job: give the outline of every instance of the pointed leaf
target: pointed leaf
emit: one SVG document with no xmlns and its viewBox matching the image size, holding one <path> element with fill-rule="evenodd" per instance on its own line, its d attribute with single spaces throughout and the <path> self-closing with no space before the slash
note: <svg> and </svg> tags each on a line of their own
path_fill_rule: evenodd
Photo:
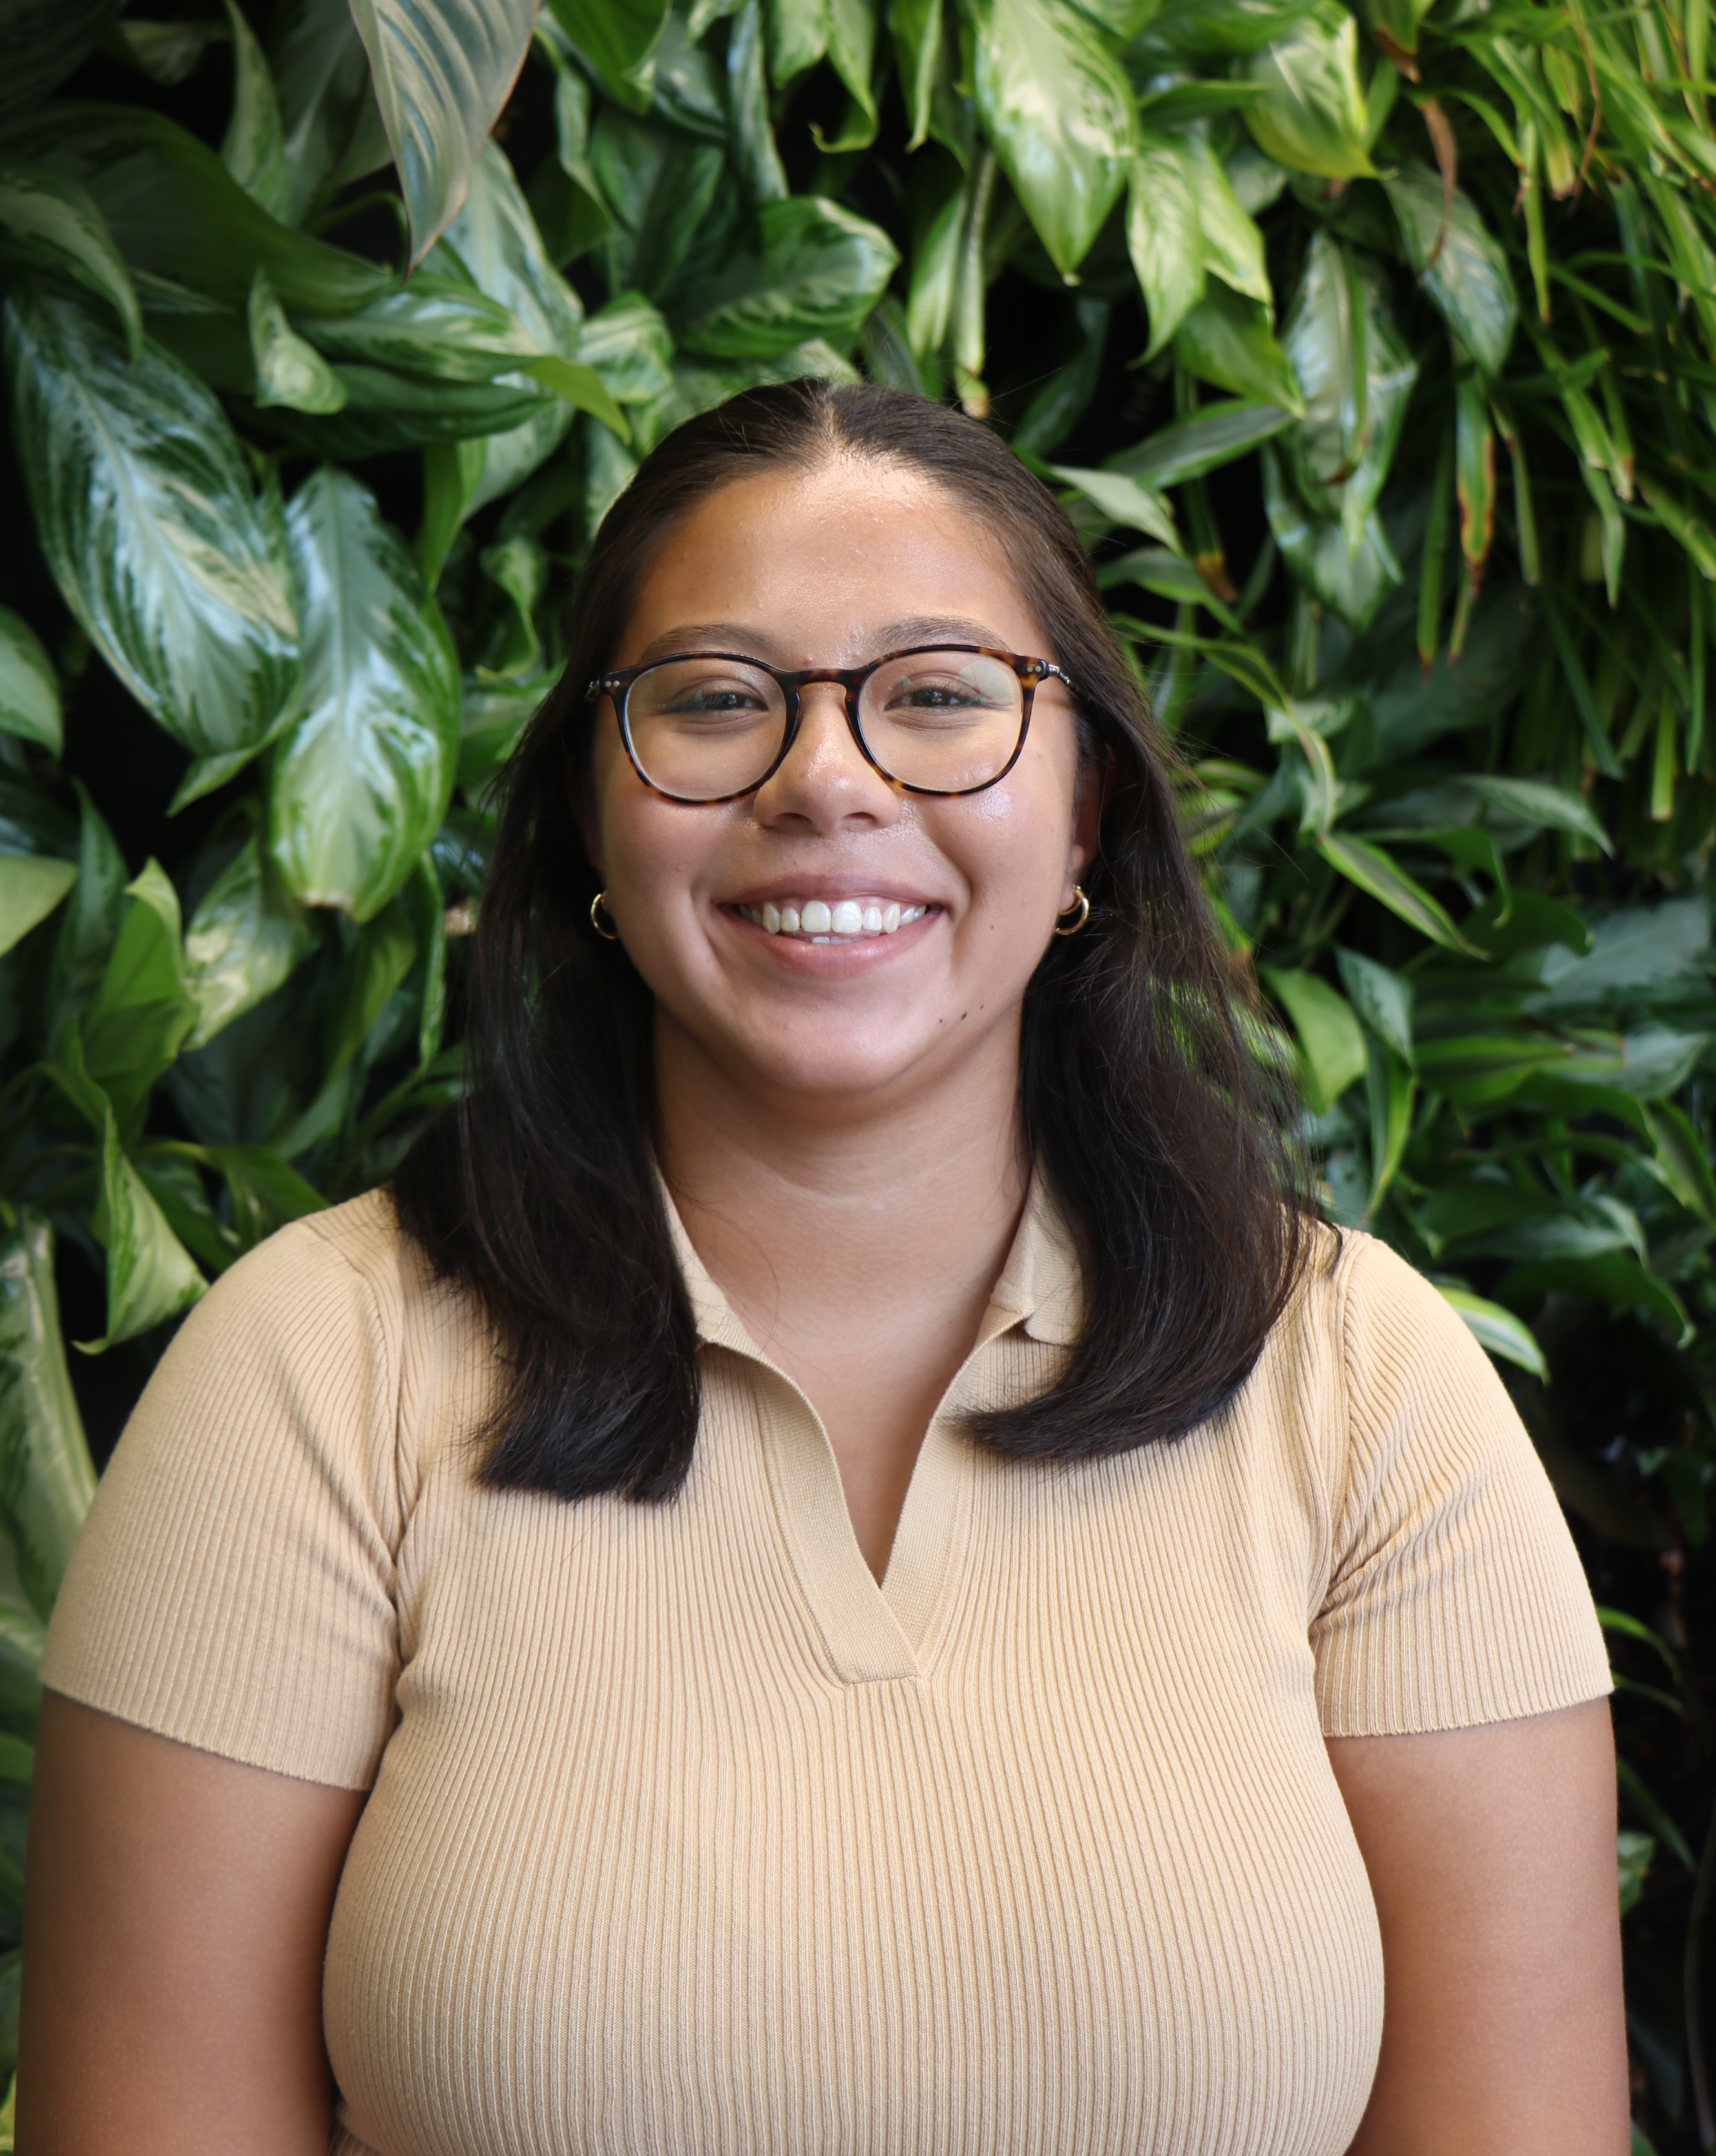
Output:
<svg viewBox="0 0 1716 2156">
<path fill-rule="evenodd" d="M 1182 142 L 1166 137 L 1145 140 L 1130 163 L 1127 230 L 1128 253 L 1147 305 L 1150 333 L 1146 357 L 1153 357 L 1169 341 L 1205 291 L 1205 258 L 1197 200 Z"/>
<path fill-rule="evenodd" d="M 1461 1317 L 1487 1353 L 1518 1366 L 1548 1383 L 1549 1377 L 1549 1366 L 1531 1330 L 1513 1313 L 1462 1287 L 1438 1282 L 1439 1293 Z"/>
<path fill-rule="evenodd" d="M 318 946 L 314 927 L 302 910 L 285 898 L 254 836 L 248 839 L 201 899 L 183 938 L 188 990 L 196 1006 L 195 1023 L 183 1045 L 188 1050 L 203 1047 L 227 1025 L 273 993 Z"/>
<path fill-rule="evenodd" d="M 890 0 L 888 22 L 895 48 L 897 80 L 907 108 L 910 126 L 908 149 L 916 150 L 927 139 L 931 124 L 932 100 L 942 59 L 944 13 L 942 0 Z"/>
<path fill-rule="evenodd" d="M 1238 292 L 1269 306 L 1273 295 L 1266 268 L 1262 234 L 1237 198 L 1225 170 L 1204 134 L 1193 134 L 1181 138 L 1187 175 L 1198 215 L 1205 268 Z"/>
<path fill-rule="evenodd" d="M 1164 496 L 1124 473 L 1059 466 L 1049 466 L 1054 475 L 1080 491 L 1115 523 L 1146 533 L 1178 553 L 1181 545 L 1170 506 Z"/>
<path fill-rule="evenodd" d="M 1408 978 L 1357 952 L 1338 947 L 1336 956 L 1344 986 L 1357 1014 L 1385 1046 L 1409 1066 L 1413 1063 L 1413 984 Z"/>
<path fill-rule="evenodd" d="M 1204 406 L 1193 418 L 1179 421 L 1107 459 L 1109 469 L 1124 471 L 1159 490 L 1230 465 L 1281 432 L 1292 422 L 1292 412 L 1272 403 L 1238 400 L 1218 402 Z"/>
<path fill-rule="evenodd" d="M 82 1025 L 84 1066 L 90 1078 L 106 1093 L 122 1132 L 129 1135 L 139 1126 L 148 1092 L 177 1055 L 196 1022 L 198 1010 L 187 982 L 177 894 L 153 860 L 126 889 L 127 906 L 116 942 Z"/>
<path fill-rule="evenodd" d="M 537 12 L 537 0 L 352 0 L 352 15 L 367 51 L 378 104 L 394 158 L 410 221 L 412 266 L 420 263 L 460 208 L 474 166 L 524 63 Z"/>
<path fill-rule="evenodd" d="M 270 779 L 269 848 L 290 894 L 305 904 L 335 906 L 362 921 L 374 916 L 400 886 L 443 818 L 451 791 L 458 750 L 460 697 L 456 660 L 439 613 L 398 537 L 382 521 L 372 495 L 349 475 L 326 468 L 306 480 L 287 512 L 294 577 L 306 622 L 306 715 L 277 752 Z"/>
<path fill-rule="evenodd" d="M 361 170 L 342 171 L 367 120 L 372 124 L 384 162 L 388 153 L 372 91 L 368 59 L 347 0 L 285 0 L 275 14 L 269 56 L 283 128 L 283 157 L 288 179 L 287 201 L 278 213 L 289 223 L 296 223 L 313 198 L 337 178 L 362 177 Z M 367 160 L 360 155 L 356 164 L 367 170 Z"/>
<path fill-rule="evenodd" d="M 45 1220 L 27 1211 L 0 1242 L 0 1524 L 17 1559 L 18 1579 L 38 1616 L 49 1616 L 71 1548 L 93 1496 L 95 1479 L 64 1358 L 54 1276 L 52 1235 Z"/>
<path fill-rule="evenodd" d="M 85 1353 L 99 1353 L 179 1315 L 205 1292 L 207 1283 L 191 1255 L 171 1229 L 160 1204 L 121 1147 L 116 1121 L 110 1109 L 103 1135 L 101 1196 L 94 1230 L 105 1248 L 107 1282 L 106 1330 L 99 1340 L 75 1343 Z"/>
<path fill-rule="evenodd" d="M 1462 776 L 1462 786 L 1476 795 L 1499 821 L 1515 822 L 1541 829 L 1558 829 L 1591 841 L 1606 852 L 1613 852 L 1613 842 L 1596 815 L 1580 796 L 1544 780 L 1476 773 Z"/>
<path fill-rule="evenodd" d="M 316 348 L 291 328 L 265 269 L 258 269 L 247 305 L 247 321 L 256 377 L 256 403 L 259 408 L 282 407 L 312 413 L 328 413 L 343 409 L 348 395 L 338 376 Z"/>
<path fill-rule="evenodd" d="M 1204 299 L 1187 314 L 1174 338 L 1175 356 L 1196 376 L 1242 398 L 1274 404 L 1297 416 L 1303 412 L 1303 399 L 1293 369 L 1270 328 L 1267 311 L 1260 304 L 1219 285 L 1207 290 Z"/>
<path fill-rule="evenodd" d="M 1506 356 L 1517 319 L 1518 305 L 1505 254 L 1467 195 L 1457 189 L 1444 222 L 1444 188 L 1441 176 L 1422 164 L 1408 164 L 1383 175 L 1383 182 L 1397 220 L 1408 259 L 1450 328 L 1487 375 L 1498 372 Z"/>
<path fill-rule="evenodd" d="M 766 64 L 761 0 L 744 0 L 729 30 L 727 59 L 729 133 L 732 160 L 748 200 L 754 203 L 785 198 L 790 190 L 774 137 Z"/>
<path fill-rule="evenodd" d="M 0 164 L 0 262 L 10 262 L 74 280 L 110 306 L 126 337 L 130 357 L 136 357 L 142 335 L 141 315 L 133 282 L 95 203 L 85 189 L 73 180 L 46 170 Z"/>
<path fill-rule="evenodd" d="M 95 993 L 116 943 L 125 912 L 128 870 L 109 829 L 81 782 L 74 782 L 80 801 L 80 819 L 77 880 L 58 937 L 44 1002 L 46 1043 L 50 1055 L 57 1054 L 65 1028 L 74 1020 L 80 1020 Z"/>
<path fill-rule="evenodd" d="M 1317 7 L 1247 64 L 1249 77 L 1264 93 L 1243 108 L 1245 120 L 1259 146 L 1281 165 L 1328 178 L 1368 177 L 1374 172 L 1366 146 L 1367 112 L 1358 73 L 1357 24 L 1338 0 L 1319 0 Z"/>
<path fill-rule="evenodd" d="M 659 311 L 639 293 L 625 293 L 616 298 L 584 323 L 578 347 L 580 361 L 596 372 L 618 405 L 648 403 L 671 388 L 673 346 L 670 331 Z"/>
<path fill-rule="evenodd" d="M 222 162 L 238 184 L 272 217 L 285 217 L 292 200 L 292 178 L 285 157 L 282 118 L 273 82 L 263 50 L 234 0 L 224 0 L 233 43 L 235 85 L 231 115 L 221 150 Z"/>
<path fill-rule="evenodd" d="M 1362 1033 L 1349 1004 L 1333 986 L 1316 975 L 1297 970 L 1259 967 L 1259 974 L 1292 1021 L 1300 1051 L 1308 1099 L 1315 1113 L 1324 1113 L 1366 1071 L 1368 1054 Z"/>
<path fill-rule="evenodd" d="M 49 856 L 0 854 L 0 954 L 10 949 L 50 915 L 63 901 L 76 879 L 76 864 Z"/>
<path fill-rule="evenodd" d="M 652 98 L 655 58 L 670 16 L 670 0 L 547 0 L 552 17 L 581 59 L 609 96 L 635 113 L 647 110 Z"/>
<path fill-rule="evenodd" d="M 1087 252 L 1123 187 L 1135 138 L 1134 104 L 1126 74 L 1092 30 L 1061 0 L 977 0 L 974 13 L 976 105 L 983 128 L 1051 259 L 1064 274 L 1074 270 Z"/>
<path fill-rule="evenodd" d="M 1406 875 L 1381 847 L 1348 834 L 1325 832 L 1318 839 L 1318 849 L 1339 872 L 1425 936 L 1450 949 L 1469 952 L 1470 949 L 1441 905 L 1412 878 Z"/>
<path fill-rule="evenodd" d="M 285 570 L 253 495 L 239 447 L 218 403 L 187 370 L 152 343 L 134 364 L 107 327 L 74 303 L 15 291 L 6 309 L 6 338 L 14 433 L 41 547 L 69 608 L 127 689 L 172 736 L 199 754 L 251 747 L 265 740 L 292 706 L 299 681 L 296 625 Z"/>
<path fill-rule="evenodd" d="M 1416 364 L 1395 329 L 1384 282 L 1370 268 L 1323 230 L 1313 236 L 1282 343 L 1303 395 L 1307 416 L 1282 444 L 1301 497 L 1316 516 L 1341 524 L 1349 552 L 1356 550 L 1389 475 L 1417 372 Z"/>
<path fill-rule="evenodd" d="M 57 756 L 62 746 L 62 706 L 57 676 L 47 653 L 29 626 L 12 610 L 0 606 L 0 732 L 33 742 Z"/>
</svg>

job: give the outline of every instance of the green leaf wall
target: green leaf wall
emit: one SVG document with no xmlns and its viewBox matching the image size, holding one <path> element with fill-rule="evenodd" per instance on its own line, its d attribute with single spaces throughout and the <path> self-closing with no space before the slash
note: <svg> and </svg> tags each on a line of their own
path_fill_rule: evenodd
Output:
<svg viewBox="0 0 1716 2156">
<path fill-rule="evenodd" d="M 1716 166 L 1707 0 L 167 0 L 150 20 L 101 0 L 13 8 L 0 105 L 0 262 L 13 548 L 0 578 L 0 2079 L 10 2067 L 23 1798 L 42 1625 L 92 1471 L 172 1326 L 213 1275 L 283 1221 L 385 1178 L 426 1116 L 455 1094 L 463 955 L 491 842 L 485 790 L 558 665 L 558 610 L 604 511 L 666 430 L 746 384 L 814 372 L 959 400 L 1058 488 L 1094 554 L 1117 630 L 1179 750 L 1184 820 L 1268 1055 L 1297 1068 L 1328 1217 L 1384 1235 L 1435 1280 L 1501 1367 L 1567 1507 L 1606 1616 L 1618 1673 L 1626 1921 L 1640 2133 L 1659 2151 L 1716 2145 L 1698 2013 L 1694 1875 L 1711 1872 L 1716 1301 L 1710 855 L 1716 839 Z"/>
</svg>

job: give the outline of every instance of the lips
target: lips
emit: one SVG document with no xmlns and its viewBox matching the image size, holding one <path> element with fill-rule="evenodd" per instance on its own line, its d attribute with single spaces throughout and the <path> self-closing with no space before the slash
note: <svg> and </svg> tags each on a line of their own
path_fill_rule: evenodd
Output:
<svg viewBox="0 0 1716 2156">
<path fill-rule="evenodd" d="M 735 911 L 772 936 L 780 935 L 822 943 L 851 942 L 892 934 L 930 911 L 925 903 L 903 904 L 897 900 L 874 896 L 826 899 L 814 896 L 791 897 L 736 906 Z"/>
</svg>

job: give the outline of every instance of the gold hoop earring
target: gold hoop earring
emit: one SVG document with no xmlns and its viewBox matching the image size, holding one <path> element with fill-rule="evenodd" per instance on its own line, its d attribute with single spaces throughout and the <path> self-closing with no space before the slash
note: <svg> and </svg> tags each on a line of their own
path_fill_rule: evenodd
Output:
<svg viewBox="0 0 1716 2156">
<path fill-rule="evenodd" d="M 1081 886 L 1075 885 L 1075 903 L 1066 916 L 1057 916 L 1053 932 L 1056 937 L 1066 937 L 1077 934 L 1087 922 L 1091 911 L 1091 901 Z"/>
<path fill-rule="evenodd" d="M 617 929 L 610 925 L 605 927 L 600 913 L 606 896 L 605 891 L 599 891 L 593 899 L 589 911 L 590 923 L 596 932 L 604 940 L 617 942 L 619 939 Z"/>
</svg>

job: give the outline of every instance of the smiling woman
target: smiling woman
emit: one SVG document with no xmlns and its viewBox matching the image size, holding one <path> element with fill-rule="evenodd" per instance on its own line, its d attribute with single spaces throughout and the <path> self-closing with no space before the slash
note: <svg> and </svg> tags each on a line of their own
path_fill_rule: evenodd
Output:
<svg viewBox="0 0 1716 2156">
<path fill-rule="evenodd" d="M 233 1269 L 187 1321 L 106 1475 L 54 1619 L 36 1815 L 20 2148 L 319 2151 L 355 2156 L 573 2156 L 588 2151 L 1338 2156 L 1341 2149 L 1616 2156 L 1626 2133 L 1605 1655 L 1575 1558 L 1544 1476 L 1486 1359 L 1439 1296 L 1376 1243 L 1314 1226 L 1176 828 L 1168 757 L 1106 632 L 1087 560 L 1055 501 L 979 426 L 922 400 L 807 382 L 750 393 L 667 439 L 612 511 L 574 597 L 569 667 L 510 768 L 501 843 L 478 923 L 471 1093 L 382 1193 L 297 1224 Z"/>
</svg>

